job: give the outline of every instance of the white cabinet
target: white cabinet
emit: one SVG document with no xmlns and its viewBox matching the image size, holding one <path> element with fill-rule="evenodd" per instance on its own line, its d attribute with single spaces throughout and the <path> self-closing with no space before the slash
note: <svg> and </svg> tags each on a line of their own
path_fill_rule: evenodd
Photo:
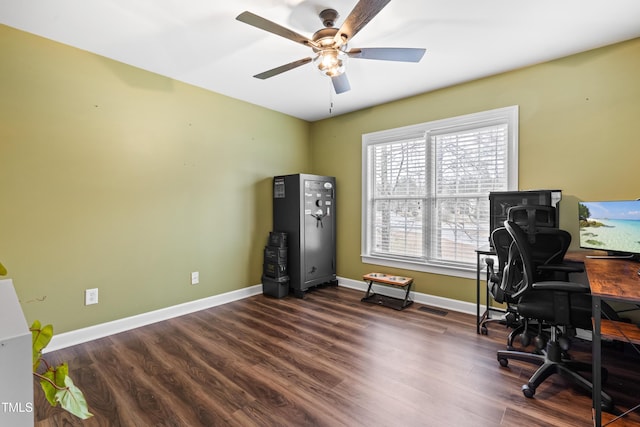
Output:
<svg viewBox="0 0 640 427">
<path fill-rule="evenodd" d="M 32 427 L 34 423 L 33 389 L 31 335 L 11 280 L 5 279 L 0 281 L 0 365 L 2 369 L 2 381 L 0 381 L 0 426 L 25 426 Z"/>
</svg>

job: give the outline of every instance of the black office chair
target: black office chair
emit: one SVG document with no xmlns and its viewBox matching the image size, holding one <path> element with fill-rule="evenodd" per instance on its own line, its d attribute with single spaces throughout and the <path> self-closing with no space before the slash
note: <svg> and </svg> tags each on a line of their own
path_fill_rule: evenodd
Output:
<svg viewBox="0 0 640 427">
<path fill-rule="evenodd" d="M 560 374 L 592 394 L 592 384 L 578 373 L 592 371 L 591 363 L 569 360 L 567 353 L 571 332 L 574 328 L 591 329 L 591 317 L 592 307 L 588 284 L 554 280 L 550 281 L 536 281 L 536 276 L 531 247 L 527 235 L 518 225 L 511 221 L 505 221 L 505 227 L 519 250 L 511 254 L 520 260 L 510 260 L 510 264 L 518 262 L 522 269 L 522 279 L 524 283 L 524 290 L 517 304 L 518 315 L 526 319 L 534 319 L 549 330 L 549 337 L 545 348 L 540 350 L 541 354 L 510 350 L 501 350 L 497 352 L 497 358 L 501 366 L 506 367 L 510 359 L 525 361 L 541 365 L 522 388 L 523 394 L 530 398 L 534 396 L 537 387 L 552 374 Z M 602 392 L 603 407 L 608 410 L 613 406 L 611 397 Z M 565 230 L 555 229 L 558 235 L 568 234 Z M 602 374 L 607 376 L 604 369 Z"/>
<path fill-rule="evenodd" d="M 535 235 L 538 229 L 551 228 L 558 228 L 557 220 L 556 216 L 557 212 L 555 207 L 547 205 L 516 205 L 509 208 L 506 213 L 507 215 L 507 220 L 513 221 L 525 231 L 530 236 Z"/>
<path fill-rule="evenodd" d="M 487 335 L 488 332 L 487 325 L 496 322 L 516 330 L 521 326 L 521 320 L 514 305 L 519 298 L 518 289 L 519 280 L 514 276 L 519 273 L 519 269 L 507 268 L 510 251 L 517 250 L 512 238 L 504 227 L 500 227 L 495 229 L 491 234 L 490 239 L 497 258 L 497 266 L 493 258 L 489 257 L 484 260 L 487 265 L 487 288 L 489 296 L 498 303 L 506 305 L 504 317 L 492 318 L 488 317 L 484 318 L 480 324 L 480 330 L 483 335 Z M 510 335 L 507 342 L 507 348 L 512 348 L 513 337 Z"/>
<path fill-rule="evenodd" d="M 507 210 L 507 219 L 517 224 L 526 233 L 532 251 L 535 281 L 548 280 L 569 280 L 569 273 L 583 272 L 583 266 L 579 264 L 566 262 L 564 258 L 571 242 L 571 235 L 566 232 L 557 232 L 556 208 L 546 205 L 519 205 L 511 207 Z M 502 273 L 508 261 L 509 253 L 513 248 L 513 239 L 503 226 L 494 230 L 491 235 L 491 243 L 497 257 L 497 268 L 492 258 L 486 258 L 488 294 L 497 302 L 506 304 L 505 316 L 498 318 L 489 318 L 483 319 L 480 325 L 481 334 L 488 334 L 487 324 L 497 322 L 513 328 L 507 339 L 507 348 L 512 349 L 515 338 L 524 332 L 527 326 L 527 321 L 519 316 L 515 307 L 516 300 L 519 298 L 520 282 L 513 277 L 505 278 Z M 529 345 L 530 337 L 524 333 L 520 339 L 525 347 Z M 511 276 L 517 275 L 517 269 L 512 267 L 510 271 Z"/>
<path fill-rule="evenodd" d="M 520 205 L 509 208 L 507 212 L 507 220 L 514 222 L 526 233 L 531 248 L 535 277 L 535 281 L 548 280 L 569 280 L 569 274 L 583 272 L 584 268 L 582 264 L 565 260 L 565 256 L 571 242 L 571 235 L 567 232 L 556 232 L 558 227 L 555 208 L 547 205 Z"/>
</svg>

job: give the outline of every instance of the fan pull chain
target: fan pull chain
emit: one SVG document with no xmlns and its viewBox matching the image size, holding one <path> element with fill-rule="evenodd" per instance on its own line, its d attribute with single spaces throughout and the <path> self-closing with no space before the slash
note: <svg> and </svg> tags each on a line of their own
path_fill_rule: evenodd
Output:
<svg viewBox="0 0 640 427">
<path fill-rule="evenodd" d="M 333 92 L 333 88 L 331 80 L 329 78 L 329 86 L 328 84 L 329 92 L 329 114 L 331 115 L 333 114 L 334 100 L 334 96 L 333 98 L 334 93 Z"/>
</svg>

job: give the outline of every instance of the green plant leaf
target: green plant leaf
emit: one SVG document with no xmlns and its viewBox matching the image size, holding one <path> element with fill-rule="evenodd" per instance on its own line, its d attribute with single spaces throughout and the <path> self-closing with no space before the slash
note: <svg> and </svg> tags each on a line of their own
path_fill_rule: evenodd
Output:
<svg viewBox="0 0 640 427">
<path fill-rule="evenodd" d="M 42 374 L 37 372 L 42 360 L 42 351 L 49 343 L 53 335 L 53 329 L 52 325 L 47 325 L 43 327 L 37 319 L 32 325 L 30 329 L 32 333 L 33 369 L 34 376 L 40 378 L 40 383 L 46 398 L 50 405 L 56 407 L 59 402 L 63 409 L 82 419 L 86 419 L 93 416 L 88 410 L 88 406 L 85 398 L 80 389 L 76 386 L 68 375 L 69 369 L 67 363 L 62 363 L 56 367 L 50 366 L 45 361 L 46 371 Z"/>
<path fill-rule="evenodd" d="M 7 271 L 3 264 L 0 261 L 0 276 L 4 276 L 7 275 Z"/>
<path fill-rule="evenodd" d="M 32 343 L 33 371 L 36 372 L 39 366 L 42 355 L 42 350 L 48 345 L 52 338 L 53 334 L 53 326 L 49 324 L 43 327 L 37 319 L 32 325 L 30 329 L 32 333 Z"/>
<path fill-rule="evenodd" d="M 40 383 L 43 390 L 46 398 L 48 402 L 49 402 L 51 406 L 57 406 L 56 394 L 58 390 L 55 386 L 45 379 L 41 379 Z M 42 375 L 55 383 L 55 371 L 49 370 Z"/>
<path fill-rule="evenodd" d="M 53 379 L 55 383 L 58 387 L 63 388 L 66 386 L 65 381 L 69 371 L 68 364 L 66 363 L 62 363 L 55 368 L 55 369 L 51 367 L 49 371 L 54 373 Z"/>
<path fill-rule="evenodd" d="M 56 397 L 59 390 L 66 388 L 65 380 L 68 375 L 68 363 L 63 363 L 55 367 L 51 367 L 42 375 L 51 381 L 43 379 L 41 381 L 41 386 L 47 399 L 52 406 L 56 406 L 58 401 Z"/>
<path fill-rule="evenodd" d="M 77 387 L 75 385 L 69 376 L 65 376 L 64 380 L 66 389 L 57 391 L 56 398 L 60 403 L 63 409 L 82 419 L 87 419 L 93 416 L 88 410 L 88 406 L 82 391 Z"/>
</svg>

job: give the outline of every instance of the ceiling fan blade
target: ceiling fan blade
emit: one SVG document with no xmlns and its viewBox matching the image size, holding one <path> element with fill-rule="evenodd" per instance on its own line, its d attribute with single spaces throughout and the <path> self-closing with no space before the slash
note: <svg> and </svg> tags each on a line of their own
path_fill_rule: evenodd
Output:
<svg viewBox="0 0 640 427">
<path fill-rule="evenodd" d="M 426 51 L 425 49 L 417 48 L 356 48 L 347 52 L 347 55 L 351 58 L 380 60 L 410 62 L 419 62 L 422 58 Z"/>
<path fill-rule="evenodd" d="M 372 19 L 391 1 L 389 0 L 360 0 L 349 14 L 336 34 L 334 38 L 335 42 L 339 44 L 344 44 L 351 39 Z"/>
<path fill-rule="evenodd" d="M 351 87 L 348 79 L 346 73 L 339 74 L 341 75 L 331 77 L 334 89 L 336 93 L 336 94 L 340 94 L 344 92 L 349 91 Z"/>
<path fill-rule="evenodd" d="M 316 46 L 316 43 L 304 36 L 273 22 L 247 11 L 245 11 L 236 17 L 237 20 L 288 39 L 306 46 Z"/>
<path fill-rule="evenodd" d="M 282 73 L 291 70 L 300 66 L 308 63 L 312 61 L 312 57 L 309 57 L 299 60 L 277 67 L 259 74 L 252 76 L 259 79 L 266 79 Z"/>
</svg>

